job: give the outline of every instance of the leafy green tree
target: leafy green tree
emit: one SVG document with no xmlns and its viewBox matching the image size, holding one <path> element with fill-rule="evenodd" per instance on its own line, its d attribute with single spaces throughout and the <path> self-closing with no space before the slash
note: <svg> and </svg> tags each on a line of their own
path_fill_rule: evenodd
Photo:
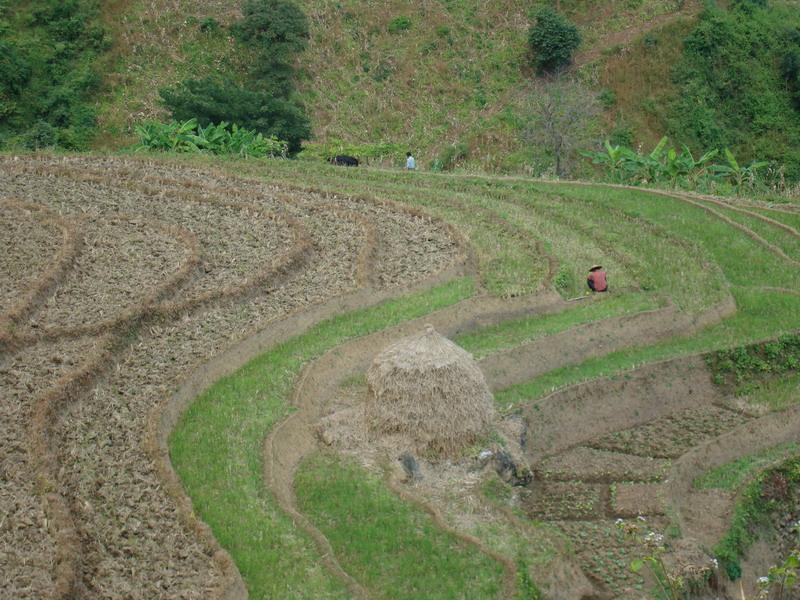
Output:
<svg viewBox="0 0 800 600">
<path fill-rule="evenodd" d="M 263 85 L 270 88 L 276 94 L 287 96 L 293 91 L 292 81 L 294 74 L 293 62 L 296 56 L 305 50 L 309 36 L 309 26 L 306 16 L 298 6 L 290 0 L 245 0 L 242 7 L 243 19 L 232 28 L 238 39 L 256 51 L 258 60 L 250 69 L 252 75 L 261 80 Z"/>
<path fill-rule="evenodd" d="M 195 118 L 203 128 L 212 123 L 231 122 L 243 128 L 253 130 L 268 137 L 273 136 L 289 143 L 289 153 L 300 151 L 301 141 L 310 137 L 310 126 L 308 118 L 300 105 L 290 100 L 276 96 L 270 92 L 241 86 L 232 81 L 221 78 L 208 77 L 197 80 L 188 80 L 175 87 L 161 90 L 161 95 L 165 103 L 170 109 L 174 119 L 185 122 Z"/>
<path fill-rule="evenodd" d="M 570 64 L 574 52 L 580 44 L 581 40 L 577 27 L 565 18 L 548 7 L 538 10 L 535 22 L 528 31 L 528 43 L 533 56 L 534 65 L 539 73 L 554 72 Z"/>
<path fill-rule="evenodd" d="M 306 46 L 309 33 L 307 20 L 303 12 L 290 0 L 245 0 L 242 7 L 243 19 L 233 27 L 237 39 L 255 56 L 243 81 L 238 82 L 229 77 L 217 74 L 200 78 L 188 79 L 177 85 L 159 91 L 162 99 L 176 121 L 185 122 L 195 118 L 202 128 L 222 122 L 234 123 L 239 127 L 288 142 L 290 154 L 300 150 L 302 140 L 310 138 L 310 122 L 294 91 L 294 59 Z"/>
<path fill-rule="evenodd" d="M 309 36 L 309 28 L 307 18 L 300 8 L 290 0 L 245 0 L 242 8 L 243 20 L 235 26 L 235 31 L 239 39 L 256 47 L 262 49 L 264 53 L 279 54 L 284 58 L 290 58 L 306 49 Z"/>
</svg>

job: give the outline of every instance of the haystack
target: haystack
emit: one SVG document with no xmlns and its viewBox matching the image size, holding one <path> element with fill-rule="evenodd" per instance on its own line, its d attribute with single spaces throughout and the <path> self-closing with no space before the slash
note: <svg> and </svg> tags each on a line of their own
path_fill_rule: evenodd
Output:
<svg viewBox="0 0 800 600">
<path fill-rule="evenodd" d="M 471 355 L 435 331 L 432 326 L 428 325 L 424 330 L 394 343 L 382 351 L 373 362 L 367 373 L 368 394 L 366 406 L 366 421 L 371 431 L 380 434 L 401 434 L 413 441 L 416 451 L 432 458 L 458 455 L 460 451 L 488 434 L 495 414 L 492 397 L 482 373 Z"/>
</svg>

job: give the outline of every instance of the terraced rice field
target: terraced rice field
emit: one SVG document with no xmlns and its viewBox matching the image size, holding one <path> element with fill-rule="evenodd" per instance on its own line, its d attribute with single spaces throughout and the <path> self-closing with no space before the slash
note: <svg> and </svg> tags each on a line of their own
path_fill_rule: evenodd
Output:
<svg viewBox="0 0 800 600">
<path fill-rule="evenodd" d="M 669 537 L 675 550 L 705 561 L 729 517 L 734 497 L 692 488 L 707 469 L 800 437 L 800 416 L 795 402 L 776 412 L 744 410 L 713 382 L 699 354 L 800 329 L 800 237 L 795 210 L 639 191 L 497 178 L 432 176 L 275 162 L 204 163 L 129 157 L 0 157 L 0 209 L 3 252 L 0 258 L 0 411 L 7 431 L 0 442 L 0 573 L 12 598 L 337 597 L 532 597 L 641 598 L 653 583 L 627 567 L 648 548 L 626 525 Z M 445 465 L 419 458 L 423 479 L 407 484 L 391 450 L 365 440 L 358 417 L 365 393 L 363 374 L 380 348 L 428 322 L 478 355 L 501 416 L 484 449 L 504 445 L 533 471 L 533 483 L 510 487 L 474 452 Z M 584 271 L 599 261 L 611 272 L 611 294 L 583 299 Z M 370 521 L 375 506 L 399 516 L 390 523 Z M 430 571 L 418 567 L 428 551 L 439 557 Z"/>
</svg>

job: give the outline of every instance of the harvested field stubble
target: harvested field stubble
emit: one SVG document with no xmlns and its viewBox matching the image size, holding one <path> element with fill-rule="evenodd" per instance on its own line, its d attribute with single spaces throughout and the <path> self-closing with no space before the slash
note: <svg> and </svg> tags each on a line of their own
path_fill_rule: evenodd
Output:
<svg viewBox="0 0 800 600">
<path fill-rule="evenodd" d="M 64 226 L 49 215 L 47 210 L 39 205 L 23 203 L 6 198 L 0 201 L 0 247 L 3 251 L 0 255 L 0 318 L 8 313 L 27 288 L 37 280 L 43 270 L 51 263 L 63 244 L 62 233 Z M 17 267 L 22 264 L 26 265 L 26 271 L 19 273 Z"/>
<path fill-rule="evenodd" d="M 460 251 L 449 225 L 395 205 L 350 198 L 288 192 L 278 186 L 241 180 L 196 169 L 182 169 L 137 160 L 34 157 L 22 161 L 0 158 L 0 194 L 30 204 L 30 214 L 51 212 L 77 219 L 84 244 L 75 265 L 61 264 L 57 285 L 47 298 L 30 298 L 30 320 L 16 324 L 13 333 L 18 349 L 7 346 L 0 356 L 1 409 L 11 428 L 0 447 L 0 509 L 6 517 L 0 527 L 14 550 L 9 561 L 0 564 L 0 575 L 12 597 L 209 597 L 236 584 L 214 540 L 198 535 L 158 472 L 154 458 L 162 451 L 151 445 L 153 414 L 189 372 L 231 344 L 284 315 L 366 284 L 382 287 L 408 284 L 450 265 Z M 18 250 L 2 257 L 15 291 L 34 286 L 59 249 L 55 225 L 45 220 L 41 233 L 17 204 L 2 203 L 3 216 L 11 218 L 15 227 L 2 233 Z M 31 473 L 39 463 L 46 489 L 56 493 L 46 505 Z M 82 360 L 101 362 L 83 373 Z M 69 393 L 48 392 L 58 381 Z M 34 412 L 49 419 L 34 426 Z M 403 250 L 408 244 L 418 249 L 411 257 Z M 73 524 L 78 537 L 66 535 Z M 105 334 L 109 345 L 97 346 Z M 63 510 L 65 519 L 52 519 Z"/>
<path fill-rule="evenodd" d="M 55 382 L 81 366 L 86 356 L 92 352 L 97 343 L 92 337 L 51 344 L 40 344 L 29 347 L 14 355 L 0 355 L 0 420 L 3 424 L 3 434 L 0 438 L 0 513 L 4 516 L 0 520 L 0 532 L 3 560 L 1 565 L 5 589 L 16 591 L 18 598 L 46 598 L 52 589 L 57 550 L 51 518 L 41 497 L 41 488 L 32 474 L 36 470 L 37 460 L 30 439 L 30 429 L 36 409 L 35 399 L 45 393 Z"/>
</svg>

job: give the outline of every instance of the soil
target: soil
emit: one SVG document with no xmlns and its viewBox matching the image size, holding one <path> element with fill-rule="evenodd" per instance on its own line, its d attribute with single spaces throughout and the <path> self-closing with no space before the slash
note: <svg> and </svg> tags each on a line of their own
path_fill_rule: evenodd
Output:
<svg viewBox="0 0 800 600">
<path fill-rule="evenodd" d="M 476 271 L 475 261 L 461 235 L 445 223 L 392 203 L 281 187 L 206 170 L 132 158 L 46 158 L 0 158 L 0 198 L 17 198 L 32 214 L 0 204 L 19 225 L 1 234 L 19 249 L 6 262 L 15 291 L 25 289 L 6 330 L 0 330 L 0 410 L 7 427 L 0 451 L 0 527 L 6 560 L 0 566 L 9 594 L 14 598 L 187 597 L 242 598 L 247 594 L 232 561 L 194 515 L 169 463 L 165 440 L 185 406 L 208 385 L 274 344 L 306 330 L 321 319 Z M 774 415 L 739 414 L 712 384 L 701 357 L 649 365 L 620 377 L 573 386 L 524 407 L 522 414 L 495 423 L 513 458 L 532 467 L 535 480 L 525 489 L 513 488 L 510 507 L 493 506 L 477 491 L 490 470 L 471 456 L 445 464 L 420 460 L 425 478 L 414 486 L 400 483 L 396 472 L 387 482 L 397 493 L 427 509 L 437 523 L 504 565 L 503 597 L 512 596 L 518 568 L 506 554 L 471 535 L 485 525 L 512 527 L 553 545 L 553 562 L 531 566 L 531 576 L 554 598 L 638 598 L 645 582 L 627 567 L 648 549 L 643 530 L 659 536 L 674 528 L 708 546 L 721 522 L 693 507 L 710 506 L 723 520 L 732 499 L 716 496 L 699 505 L 690 484 L 703 470 L 784 440 L 797 440 L 799 407 Z M 340 566 L 327 541 L 297 510 L 291 483 L 298 463 L 322 444 L 362 456 L 367 467 L 377 468 L 405 447 L 403 438 L 383 440 L 376 452 L 363 452 L 372 442 L 357 426 L 363 387 L 355 383 L 381 348 L 429 323 L 448 336 L 524 314 L 551 313 L 568 306 L 553 293 L 502 300 L 481 295 L 429 316 L 340 346 L 305 367 L 292 396 L 297 410 L 270 433 L 264 445 L 265 482 L 281 506 L 320 546 L 323 563 L 360 598 L 370 594 Z M 493 390 L 552 368 L 679 333 L 686 334 L 731 314 L 736 309 L 729 300 L 692 319 L 684 319 L 672 307 L 577 328 L 482 361 Z M 67 252 L 71 236 L 43 234 L 75 226 L 81 247 Z M 512 511 L 517 508 L 561 533 L 549 535 Z M 667 539 L 676 555 L 684 551 L 681 540 Z M 37 221 L 38 211 L 60 216 Z M 469 514 L 450 509 L 471 506 Z"/>
<path fill-rule="evenodd" d="M 4 249 L 0 255 L 0 315 L 7 312 L 15 303 L 18 298 L 37 278 L 55 256 L 60 245 L 60 230 L 59 223 L 47 218 L 48 212 L 42 206 L 20 203 L 8 199 L 0 200 L 0 248 Z M 18 273 L 18 267 L 21 263 L 28 266 L 26 272 Z"/>
<path fill-rule="evenodd" d="M 82 249 L 74 263 L 65 265 L 51 296 L 29 299 L 29 319 L 14 327 L 15 342 L 2 353 L 2 410 L 9 428 L 2 446 L 1 526 L 13 552 L 1 568 L 7 591 L 15 598 L 70 597 L 206 597 L 243 592 L 240 579 L 213 539 L 192 519 L 181 491 L 170 485 L 154 439 L 153 421 L 163 402 L 195 368 L 273 321 L 369 283 L 373 295 L 431 276 L 464 255 L 462 242 L 448 225 L 400 206 L 360 199 L 285 191 L 267 184 L 133 159 L 53 159 L 45 157 L 21 161 L 1 158 L 0 194 L 78 220 Z M 36 235 L 22 213 L 14 217 L 33 233 L 8 235 L 11 244 L 24 237 L 7 272 L 18 287 L 28 285 L 29 264 L 46 266 L 56 250 L 51 235 Z M 420 249 L 411 259 L 400 250 L 408 244 Z"/>
</svg>

